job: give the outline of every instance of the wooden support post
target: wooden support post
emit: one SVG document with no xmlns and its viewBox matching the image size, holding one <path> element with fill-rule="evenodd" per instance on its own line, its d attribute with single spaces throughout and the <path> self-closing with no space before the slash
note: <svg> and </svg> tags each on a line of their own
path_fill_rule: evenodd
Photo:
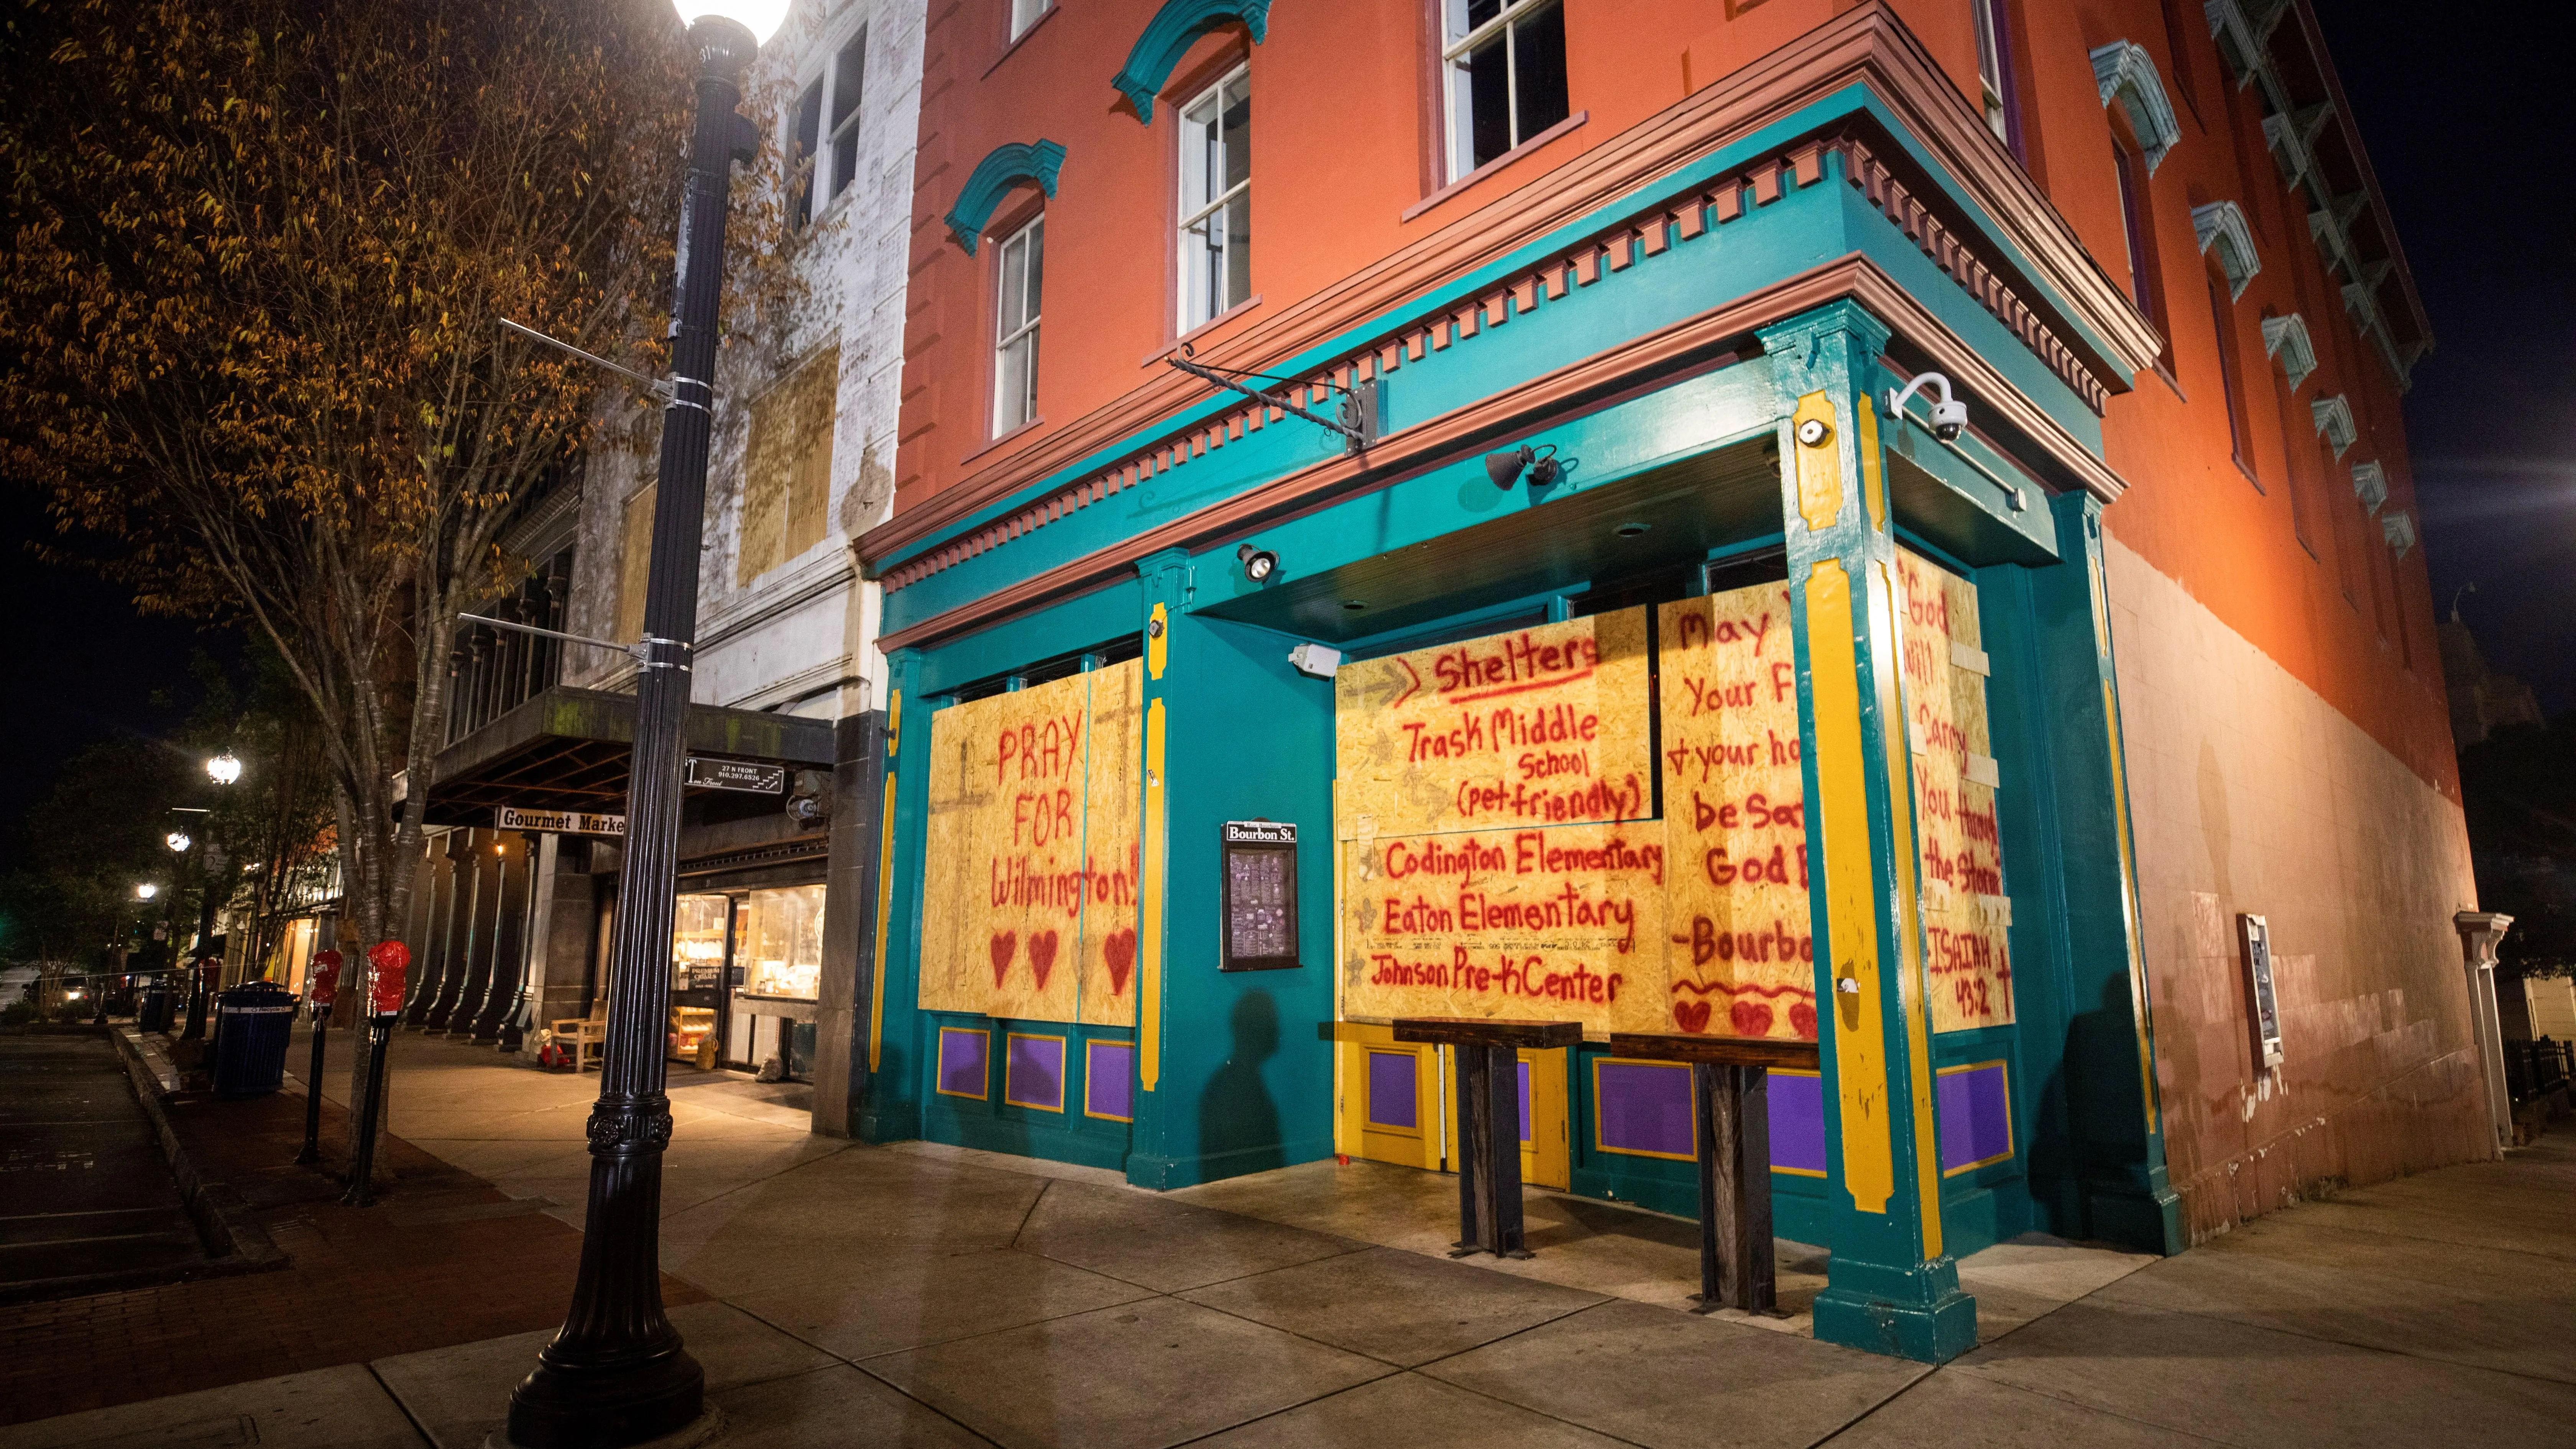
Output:
<svg viewBox="0 0 2576 1449">
<path fill-rule="evenodd" d="M 1528 1258 L 1522 1205 L 1518 1121 L 1518 1049 L 1569 1047 L 1582 1040 L 1579 1022 L 1514 1022 L 1459 1018 L 1412 1018 L 1393 1022 L 1394 1040 L 1450 1045 L 1456 1058 L 1461 1233 L 1451 1257 L 1482 1251 L 1509 1258 Z"/>
<path fill-rule="evenodd" d="M 1721 1307 L 1768 1313 L 1776 1308 L 1776 1269 L 1773 1243 L 1766 1071 L 1773 1066 L 1814 1071 L 1820 1052 L 1815 1043 L 1684 1035 L 1613 1033 L 1610 1050 L 1621 1058 L 1687 1062 L 1693 1072 L 1695 1149 L 1698 1173 L 1702 1286 L 1695 1312 L 1705 1313 Z"/>
</svg>

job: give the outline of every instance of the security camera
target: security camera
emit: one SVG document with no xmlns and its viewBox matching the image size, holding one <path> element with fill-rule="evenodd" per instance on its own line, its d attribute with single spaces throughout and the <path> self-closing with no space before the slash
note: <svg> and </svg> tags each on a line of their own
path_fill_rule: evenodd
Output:
<svg viewBox="0 0 2576 1449">
<path fill-rule="evenodd" d="M 1892 389 L 1884 395 L 1884 410 L 1891 420 L 1905 417 L 1905 403 L 1917 391 L 1929 388 L 1937 391 L 1938 397 L 1931 410 L 1932 432 L 1943 443 L 1954 442 L 1965 430 L 1969 419 L 1965 404 L 1954 399 L 1949 379 L 1938 371 L 1915 375 L 1902 389 Z"/>
</svg>

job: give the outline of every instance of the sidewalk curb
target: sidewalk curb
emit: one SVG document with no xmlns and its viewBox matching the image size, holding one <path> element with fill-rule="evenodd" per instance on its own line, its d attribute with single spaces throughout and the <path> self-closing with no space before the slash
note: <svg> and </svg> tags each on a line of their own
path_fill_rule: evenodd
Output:
<svg viewBox="0 0 2576 1449">
<path fill-rule="evenodd" d="M 246 1204 L 229 1184 L 205 1177 L 180 1141 L 162 1103 L 166 1063 L 156 1067 L 148 1058 L 161 1056 L 129 1025 L 110 1032 L 144 1109 L 152 1121 L 186 1207 L 212 1259 L 204 1268 L 217 1272 L 262 1271 L 286 1266 L 287 1256 L 251 1217 Z"/>
</svg>

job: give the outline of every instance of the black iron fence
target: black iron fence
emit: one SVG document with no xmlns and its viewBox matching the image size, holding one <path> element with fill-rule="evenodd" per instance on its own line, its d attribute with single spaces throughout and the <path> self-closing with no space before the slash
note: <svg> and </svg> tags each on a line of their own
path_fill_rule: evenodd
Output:
<svg viewBox="0 0 2576 1449">
<path fill-rule="evenodd" d="M 2544 1039 L 2534 1041 L 2504 1041 L 2503 1046 L 2508 1090 L 2512 1101 L 2518 1105 L 2568 1086 L 2576 1077 L 2576 1043 Z"/>
</svg>

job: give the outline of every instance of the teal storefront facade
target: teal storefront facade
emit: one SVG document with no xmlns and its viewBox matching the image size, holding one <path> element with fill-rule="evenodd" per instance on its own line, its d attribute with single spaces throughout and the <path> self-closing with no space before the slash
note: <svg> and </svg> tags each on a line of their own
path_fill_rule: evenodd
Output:
<svg viewBox="0 0 2576 1449">
<path fill-rule="evenodd" d="M 1166 1190 L 1347 1153 L 1368 1079 L 1344 1050 L 1355 1027 L 1337 1000 L 1335 684 L 1290 659 L 1301 643 L 1354 659 L 1750 585 L 1788 586 L 1806 795 L 1823 840 L 1812 898 L 1818 1001 L 1833 1000 L 1820 1076 L 1774 1088 L 1779 1233 L 1833 1250 L 1819 1336 L 1937 1361 L 1975 1341 L 1953 1259 L 2029 1231 L 2175 1251 L 2181 1232 L 2165 1173 L 2102 564 L 2101 515 L 2124 485 L 2101 461 L 2100 406 L 2136 370 L 2144 324 L 2117 312 L 2061 221 L 2002 209 L 1949 113 L 1926 110 L 1900 44 L 1760 124 L 1673 145 L 1687 158 L 1290 356 L 1228 357 L 1327 412 L 1343 386 L 1377 384 L 1382 432 L 1364 450 L 1301 418 L 1215 389 L 1015 496 L 868 560 L 885 593 L 890 693 L 884 881 L 869 965 L 864 1137 L 929 1140 L 1116 1170 L 1137 1186 Z M 1023 1022 L 920 1007 L 926 882 L 959 862 L 930 857 L 931 738 L 941 711 L 1136 659 L 1143 674 L 1136 1024 Z M 1928 1029 L 1890 569 L 1901 547 L 1971 581 L 1982 613 L 2014 998 L 2011 1024 L 1939 1033 Z M 1219 971 L 1221 827 L 1250 819 L 1296 825 L 1297 969 Z M 1685 1215 L 1696 1209 L 1689 1161 L 1616 1145 L 1605 1044 L 1586 1042 L 1563 1066 L 1567 1191 Z M 1899 419 L 1882 402 L 1920 371 L 1943 372 L 1975 420 L 1956 441 L 1936 436 L 1921 398 Z M 1547 486 L 1495 486 L 1485 455 L 1530 444 L 1563 464 Z M 1015 1090 L 1014 1065 L 1038 1061 L 1052 1091 Z M 1247 576 L 1245 546 L 1278 558 L 1268 579 Z"/>
</svg>

